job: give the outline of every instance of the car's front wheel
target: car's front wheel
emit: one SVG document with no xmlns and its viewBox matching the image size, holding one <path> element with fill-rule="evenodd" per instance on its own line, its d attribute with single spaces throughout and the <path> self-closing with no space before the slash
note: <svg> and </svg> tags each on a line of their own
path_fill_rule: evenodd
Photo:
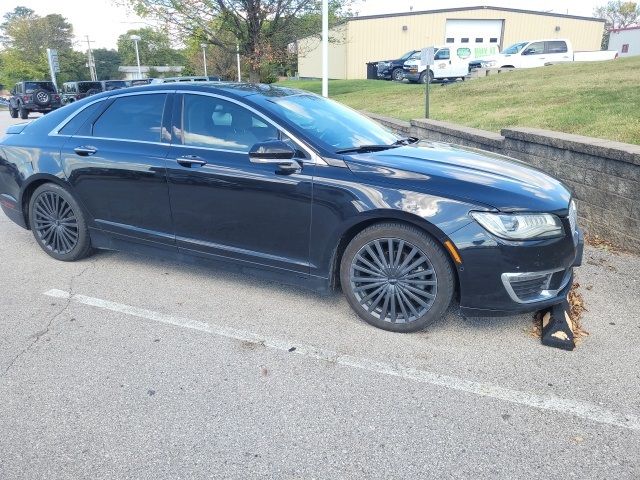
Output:
<svg viewBox="0 0 640 480">
<path fill-rule="evenodd" d="M 366 228 L 349 243 L 342 258 L 340 269 L 341 288 L 351 306 L 365 321 L 379 328 L 396 332 L 411 332 L 423 329 L 442 317 L 450 303 L 455 289 L 453 269 L 445 252 L 433 238 L 418 228 L 400 223 L 382 223 Z"/>
<path fill-rule="evenodd" d="M 68 191 L 56 184 L 47 183 L 38 187 L 31 197 L 29 205 L 29 220 L 30 226 L 36 240 L 42 249 L 53 258 L 64 261 L 74 261 L 88 256 L 92 251 L 91 242 L 86 222 L 80 206 Z"/>
<path fill-rule="evenodd" d="M 397 68 L 393 70 L 392 75 L 392 79 L 395 81 L 402 81 L 404 77 L 404 73 L 402 68 Z"/>
</svg>

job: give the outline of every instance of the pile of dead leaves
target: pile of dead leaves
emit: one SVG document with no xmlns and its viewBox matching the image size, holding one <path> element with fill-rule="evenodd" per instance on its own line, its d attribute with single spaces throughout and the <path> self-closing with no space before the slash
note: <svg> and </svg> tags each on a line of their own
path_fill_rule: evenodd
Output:
<svg viewBox="0 0 640 480">
<path fill-rule="evenodd" d="M 588 336 L 589 334 L 582 326 L 581 320 L 583 312 L 586 311 L 582 295 L 578 290 L 581 284 L 574 282 L 568 296 L 568 300 L 570 307 L 570 319 L 572 324 L 572 328 L 576 345 L 580 343 L 584 337 Z M 535 338 L 541 338 L 543 325 L 543 311 L 538 311 L 534 316 L 533 325 L 529 333 Z"/>
<path fill-rule="evenodd" d="M 620 246 L 616 246 L 611 242 L 602 238 L 597 235 L 590 234 L 586 233 L 585 236 L 585 243 L 587 244 L 615 254 L 622 249 Z"/>
</svg>

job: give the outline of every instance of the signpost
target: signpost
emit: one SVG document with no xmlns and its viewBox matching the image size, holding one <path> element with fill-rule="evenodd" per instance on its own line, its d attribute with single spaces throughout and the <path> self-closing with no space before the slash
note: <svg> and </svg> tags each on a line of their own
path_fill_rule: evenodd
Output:
<svg viewBox="0 0 640 480">
<path fill-rule="evenodd" d="M 55 74 L 60 72 L 60 68 L 59 63 L 57 50 L 53 49 L 47 49 L 47 55 L 49 66 L 50 71 L 51 79 L 57 90 L 56 76 Z"/>
<path fill-rule="evenodd" d="M 421 66 L 426 67 L 425 106 L 425 118 L 429 119 L 430 113 L 430 100 L 429 93 L 431 76 L 429 72 L 430 68 L 429 67 L 434 64 L 435 51 L 434 47 L 429 47 L 421 50 L 420 60 Z"/>
</svg>

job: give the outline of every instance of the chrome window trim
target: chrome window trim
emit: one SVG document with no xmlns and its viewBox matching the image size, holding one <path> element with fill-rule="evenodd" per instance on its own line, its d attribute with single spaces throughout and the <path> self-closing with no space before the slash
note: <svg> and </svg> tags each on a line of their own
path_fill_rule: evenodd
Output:
<svg viewBox="0 0 640 480">
<path fill-rule="evenodd" d="M 185 95 L 192 94 L 212 97 L 221 99 L 238 105 L 246 109 L 260 117 L 286 135 L 299 147 L 309 155 L 311 163 L 329 165 L 314 150 L 296 136 L 266 115 L 245 103 L 226 96 L 210 92 L 194 91 L 184 90 L 186 91 L 176 91 Z M 247 154 L 248 152 L 233 150 L 229 150 L 204 147 L 199 147 L 172 143 L 171 146 L 191 148 L 196 148 L 211 151 L 229 152 L 243 154 Z"/>
<path fill-rule="evenodd" d="M 171 146 L 169 143 L 163 142 L 148 141 L 131 139 L 117 139 L 106 137 L 90 136 L 78 135 L 74 135 L 73 138 L 86 139 L 103 140 L 115 142 L 137 143 L 146 144 L 156 145 L 160 145 L 168 147 Z"/>
<path fill-rule="evenodd" d="M 72 119 L 90 106 L 102 101 L 106 101 L 117 98 L 136 95 L 165 94 L 175 93 L 175 90 L 153 90 L 155 91 L 141 92 L 131 92 L 111 95 L 97 99 L 88 103 L 80 109 L 74 112 L 68 116 L 52 130 L 49 132 L 48 136 L 53 136 L 70 137 L 73 135 L 68 135 L 60 134 L 59 131 Z M 108 140 L 118 141 L 127 139 L 108 138 Z M 86 137 L 77 137 L 80 138 L 88 138 Z M 99 138 L 97 137 L 89 137 L 92 138 Z"/>
</svg>

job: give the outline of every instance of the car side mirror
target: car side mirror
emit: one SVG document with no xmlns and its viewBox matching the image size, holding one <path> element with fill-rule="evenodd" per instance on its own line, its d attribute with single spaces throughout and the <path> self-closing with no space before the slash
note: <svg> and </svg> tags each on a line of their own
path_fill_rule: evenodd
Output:
<svg viewBox="0 0 640 480">
<path fill-rule="evenodd" d="M 294 160 L 296 153 L 293 148 L 282 140 L 269 140 L 255 144 L 250 150 L 249 153 L 250 162 L 258 164 L 268 164 L 276 166 L 282 172 L 288 172 L 292 173 L 300 168 L 300 164 Z"/>
<path fill-rule="evenodd" d="M 527 49 L 523 51 L 522 55 L 530 55 L 534 53 L 534 50 L 532 49 Z"/>
</svg>

